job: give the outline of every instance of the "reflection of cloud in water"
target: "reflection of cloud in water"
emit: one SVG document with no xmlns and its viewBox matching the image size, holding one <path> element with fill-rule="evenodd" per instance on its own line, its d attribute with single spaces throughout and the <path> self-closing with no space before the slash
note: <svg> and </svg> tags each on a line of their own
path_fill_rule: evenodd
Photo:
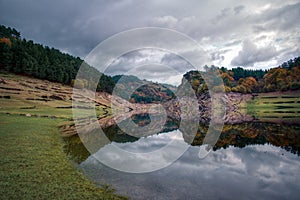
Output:
<svg viewBox="0 0 300 200">
<path fill-rule="evenodd" d="M 299 197 L 300 163 L 298 156 L 284 150 L 278 151 L 278 147 L 270 145 L 251 145 L 242 149 L 233 147 L 212 152 L 204 160 L 199 160 L 197 156 L 199 147 L 190 147 L 181 158 L 170 166 L 155 172 L 140 174 L 131 174 L 119 172 L 103 166 L 100 162 L 96 162 L 94 157 L 90 157 L 84 162 L 80 166 L 88 176 L 98 183 L 104 182 L 113 185 L 122 194 L 128 195 L 133 199 L 237 199 L 285 199 L 283 198 L 296 199 Z"/>
<path fill-rule="evenodd" d="M 179 130 L 175 130 L 167 133 L 158 134 L 140 138 L 139 140 L 135 142 L 131 142 L 123 143 L 112 142 L 112 144 L 126 151 L 140 153 L 152 152 L 165 146 L 173 140 L 176 140 L 184 142 L 184 140 L 182 136 L 182 134 Z"/>
<path fill-rule="evenodd" d="M 148 172 L 160 169 L 169 165 L 178 159 L 186 150 L 189 146 L 184 141 L 182 134 L 178 129 L 167 134 L 162 134 L 151 136 L 146 137 L 148 138 L 142 138 L 137 141 L 132 143 L 128 143 L 118 144 L 114 142 L 105 146 L 92 155 L 92 157 L 96 158 L 106 165 L 118 170 L 135 173 Z"/>
</svg>

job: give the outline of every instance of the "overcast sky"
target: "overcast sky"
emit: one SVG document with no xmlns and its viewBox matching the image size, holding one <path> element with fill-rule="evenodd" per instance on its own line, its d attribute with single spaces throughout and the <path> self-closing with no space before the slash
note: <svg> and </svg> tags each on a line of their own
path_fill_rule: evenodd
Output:
<svg viewBox="0 0 300 200">
<path fill-rule="evenodd" d="M 172 0 L 154 0 L 150 1 L 124 0 L 103 1 L 99 0 L 80 1 L 66 0 L 0 0 L 0 23 L 7 26 L 13 27 L 20 31 L 23 37 L 48 46 L 57 48 L 64 52 L 83 58 L 88 55 L 91 50 L 102 41 L 117 33 L 134 28 L 147 27 L 156 27 L 169 28 L 183 33 L 197 41 L 210 57 L 212 64 L 228 67 L 242 66 L 248 68 L 268 68 L 300 55 L 300 0 L 246 0 L 242 1 L 236 0 L 209 0 L 205 1 L 193 0 L 178 1 Z M 172 62 L 172 56 L 158 52 L 148 55 L 147 51 L 135 53 L 139 56 L 152 57 L 158 55 L 155 59 L 159 58 L 164 59 L 163 63 L 167 66 L 166 57 Z M 125 66 L 133 63 L 134 54 L 129 54 L 129 64 L 126 61 L 126 55 L 122 59 L 122 65 L 118 65 L 120 68 L 120 72 L 124 72 Z M 149 70 L 142 75 L 144 79 L 153 76 L 153 71 Z M 156 80 L 164 80 L 166 74 L 162 73 Z M 116 64 L 114 74 L 119 70 Z M 154 70 L 159 74 L 159 66 Z M 174 80 L 169 82 L 176 84 Z"/>
</svg>

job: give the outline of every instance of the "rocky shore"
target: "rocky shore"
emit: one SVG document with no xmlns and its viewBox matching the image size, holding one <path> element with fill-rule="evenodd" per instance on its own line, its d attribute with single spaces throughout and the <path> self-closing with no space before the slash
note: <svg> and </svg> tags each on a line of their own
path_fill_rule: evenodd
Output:
<svg viewBox="0 0 300 200">
<path fill-rule="evenodd" d="M 225 124 L 233 124 L 252 121 L 253 117 L 247 113 L 246 108 L 246 103 L 253 98 L 253 94 L 245 94 L 237 93 L 229 92 L 231 93 L 218 94 L 214 94 L 217 96 L 214 98 L 218 99 L 218 103 L 217 107 L 221 108 L 224 112 L 222 119 Z M 213 115 L 212 111 L 219 108 L 213 108 L 212 99 L 208 93 L 206 93 L 197 97 L 199 122 L 206 123 L 210 121 Z M 185 97 L 179 99 L 174 99 L 168 102 L 163 105 L 167 112 L 168 116 L 169 116 L 177 120 L 180 120 L 183 113 L 181 107 L 190 100 Z M 191 118 L 195 118 L 194 113 L 187 113 Z M 222 108 L 219 106 L 223 106 Z"/>
</svg>

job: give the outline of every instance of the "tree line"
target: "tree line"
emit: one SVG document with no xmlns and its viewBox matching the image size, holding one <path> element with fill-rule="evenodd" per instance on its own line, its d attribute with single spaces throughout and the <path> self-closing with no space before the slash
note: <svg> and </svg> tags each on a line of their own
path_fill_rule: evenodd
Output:
<svg viewBox="0 0 300 200">
<path fill-rule="evenodd" d="M 45 79 L 50 81 L 57 82 L 69 85 L 74 84 L 74 80 L 79 69 L 83 62 L 79 57 L 75 57 L 65 53 L 63 53 L 57 49 L 35 43 L 31 40 L 27 41 L 25 38 L 21 39 L 21 34 L 17 30 L 1 25 L 0 28 L 0 69 L 19 74 L 30 76 L 41 79 Z M 115 84 L 114 80 L 109 76 L 102 74 L 94 68 L 84 63 L 87 71 L 95 77 L 99 77 L 101 74 L 101 78 L 97 86 L 97 91 L 102 91 L 111 93 Z M 87 85 L 91 80 L 88 76 L 83 80 L 78 80 L 76 86 L 88 87 Z"/>
<path fill-rule="evenodd" d="M 184 74 L 184 79 L 188 81 L 191 85 L 198 95 L 208 91 L 208 88 L 202 76 L 203 75 L 211 78 L 205 81 L 217 81 L 213 78 L 220 75 L 223 81 L 224 82 L 217 82 L 213 83 L 213 90 L 218 91 L 226 89 L 225 92 L 255 93 L 268 92 L 282 91 L 293 90 L 300 90 L 300 56 L 283 63 L 277 67 L 271 69 L 265 70 L 255 70 L 245 69 L 240 67 L 231 69 L 230 70 L 224 67 L 219 68 L 215 66 L 204 66 L 205 71 L 200 73 L 199 71 L 190 71 Z M 224 89 L 223 89 L 222 84 L 224 84 Z"/>
<path fill-rule="evenodd" d="M 231 70 L 220 70 L 221 75 L 224 81 L 225 86 L 228 91 L 247 93 L 258 92 L 270 92 L 279 91 L 296 90 L 300 89 L 300 56 L 290 60 L 284 63 L 277 67 L 267 70 L 249 70 L 240 68 L 236 68 Z"/>
</svg>

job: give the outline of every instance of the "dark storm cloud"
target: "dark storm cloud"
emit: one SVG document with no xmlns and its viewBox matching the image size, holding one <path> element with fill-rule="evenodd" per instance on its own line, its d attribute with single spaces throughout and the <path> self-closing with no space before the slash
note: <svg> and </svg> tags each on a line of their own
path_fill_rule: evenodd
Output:
<svg viewBox="0 0 300 200">
<path fill-rule="evenodd" d="M 112 1 L 96 0 L 85 1 L 57 0 L 50 1 L 42 0 L 37 1 L 31 0 L 0 0 L 0 23 L 18 29 L 25 38 L 50 46 L 83 58 L 88 55 L 91 50 L 102 41 L 115 34 L 128 29 L 150 26 L 169 28 L 179 31 L 191 37 L 202 45 L 212 57 L 211 61 L 219 61 L 224 67 L 233 64 L 252 64 L 266 59 L 288 60 L 298 52 L 295 46 L 299 46 L 300 8 L 300 3 L 295 0 L 287 0 L 283 2 L 279 0 L 261 0 L 257 1 L 249 0 L 243 1 L 243 5 L 234 0 L 229 0 L 225 2 L 216 0 L 204 1 L 193 0 L 183 1 L 155 0 L 151 1 L 121 0 Z M 271 51 L 262 46 L 250 49 L 252 53 L 241 53 L 236 59 L 237 49 L 241 49 L 241 41 L 250 40 L 255 46 L 258 40 L 254 39 L 263 35 L 266 37 L 258 41 L 270 45 L 270 41 L 274 41 Z M 185 54 L 195 58 L 200 57 L 198 52 L 181 46 Z M 123 72 L 131 68 L 121 64 L 129 62 L 125 60 L 120 62 L 118 71 Z M 165 57 L 169 65 L 180 66 L 176 59 Z M 248 54 L 254 54 L 258 52 L 262 55 L 249 57 Z M 221 53 L 227 48 L 231 48 L 232 52 Z M 281 41 L 275 40 L 281 37 Z M 275 45 L 278 51 L 274 51 Z M 266 51 L 259 50 L 264 48 Z"/>
<path fill-rule="evenodd" d="M 21 31 L 21 34 L 28 39 L 32 39 L 35 41 L 64 50 L 71 50 L 71 53 L 80 54 L 86 51 L 85 48 L 89 48 L 93 42 L 93 37 L 89 37 L 89 32 L 82 29 L 80 18 L 84 21 L 85 19 L 84 13 L 81 12 L 82 5 L 72 1 L 31 1 L 33 0 L 25 1 L 17 1 L 12 0 L 8 1 L 2 1 L 1 10 L 1 22 L 6 25 L 14 27 Z M 71 2 L 73 6 L 69 6 Z"/>
<path fill-rule="evenodd" d="M 47 45 L 52 46 L 76 55 L 85 56 L 94 47 L 100 42 L 108 37 L 121 31 L 140 26 L 139 20 L 143 20 L 143 16 L 137 18 L 129 13 L 134 12 L 137 8 L 130 8 L 131 1 L 97 1 L 93 0 L 88 2 L 73 1 L 69 0 L 59 1 L 34 1 L 2 0 L 0 8 L 0 13 L 1 24 L 14 27 L 21 31 L 22 36 Z M 136 7 L 141 7 L 137 2 Z"/>
</svg>

